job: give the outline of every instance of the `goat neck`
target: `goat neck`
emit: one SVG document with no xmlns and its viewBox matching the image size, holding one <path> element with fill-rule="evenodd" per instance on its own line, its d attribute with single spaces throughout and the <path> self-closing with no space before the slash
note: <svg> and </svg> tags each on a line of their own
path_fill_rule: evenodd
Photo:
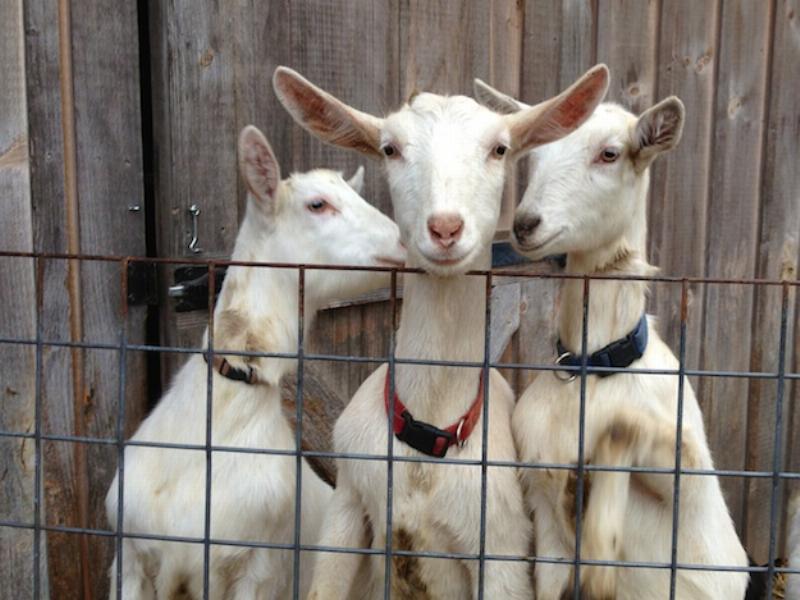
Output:
<svg viewBox="0 0 800 600">
<path fill-rule="evenodd" d="M 232 266 L 228 270 L 215 310 L 215 349 L 257 352 L 295 353 L 298 347 L 299 277 L 297 269 L 258 267 Z M 236 261 L 259 262 L 288 262 L 280 241 L 276 242 L 269 228 L 260 223 L 258 212 L 249 205 L 232 257 Z M 251 365 L 257 372 L 259 381 L 276 387 L 283 376 L 294 371 L 296 367 L 296 359 L 226 355 L 227 361 L 241 369 Z M 308 330 L 319 307 L 315 296 L 306 293 L 303 329 Z"/>
<path fill-rule="evenodd" d="M 403 358 L 480 362 L 484 360 L 485 295 L 485 277 L 469 275 L 442 277 L 426 274 L 409 274 L 405 280 L 401 321 L 397 336 L 396 357 Z M 445 426 L 458 419 L 474 401 L 478 388 L 480 369 L 475 368 L 398 364 L 396 368 L 396 382 L 398 394 L 415 418 Z M 473 263 L 477 269 L 488 269 L 491 265 L 489 248 Z"/>
<path fill-rule="evenodd" d="M 635 327 L 645 310 L 647 290 L 647 282 L 626 280 L 605 279 L 589 281 L 587 353 L 592 353 L 630 333 Z M 567 255 L 566 272 L 570 274 L 614 276 L 647 276 L 655 271 L 646 261 L 646 205 L 643 200 L 639 203 L 640 211 L 624 235 L 611 243 L 590 252 L 574 252 Z M 566 279 L 562 284 L 559 307 L 558 334 L 565 347 L 576 354 L 581 354 L 584 295 L 584 281 L 580 279 Z"/>
</svg>

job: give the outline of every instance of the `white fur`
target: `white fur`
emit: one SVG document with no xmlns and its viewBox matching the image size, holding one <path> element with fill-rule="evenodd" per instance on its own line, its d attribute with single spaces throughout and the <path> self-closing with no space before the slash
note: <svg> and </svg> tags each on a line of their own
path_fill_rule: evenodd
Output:
<svg viewBox="0 0 800 600">
<path fill-rule="evenodd" d="M 240 135 L 240 164 L 251 193 L 233 254 L 233 260 L 272 262 L 373 265 L 405 259 L 397 228 L 387 217 L 366 203 L 337 172 L 320 169 L 281 180 L 277 163 L 262 133 L 250 126 Z M 296 465 L 295 457 L 218 451 L 212 454 L 211 539 L 283 543 L 293 543 Z M 202 538 L 204 534 L 206 452 L 129 446 L 124 453 L 124 532 Z M 294 353 L 297 348 L 298 276 L 296 269 L 230 267 L 215 309 L 214 349 Z M 254 367 L 260 382 L 251 386 L 213 374 L 212 445 L 295 450 L 295 434 L 281 410 L 279 380 L 295 368 L 294 360 L 227 356 L 230 363 L 240 368 Z M 125 538 L 123 545 L 123 598 L 128 599 L 202 597 L 204 545 Z M 213 544 L 210 554 L 210 599 L 289 598 L 292 591 L 292 552 Z M 202 445 L 206 442 L 207 364 L 196 354 L 179 370 L 169 390 L 133 436 L 133 440 Z M 321 303 L 345 295 L 386 285 L 386 273 L 307 270 L 305 288 L 307 326 Z M 302 463 L 302 544 L 316 544 L 325 506 L 333 491 Z M 111 527 L 117 525 L 118 477 L 114 478 L 105 501 Z M 314 555 L 303 552 L 301 567 L 301 593 L 307 591 Z M 308 204 L 322 197 L 328 204 L 324 210 L 312 213 Z M 116 597 L 116 560 L 111 569 L 111 597 Z M 360 170 L 352 182 L 357 187 L 362 176 Z"/>
<path fill-rule="evenodd" d="M 516 228 L 539 218 L 539 224 L 515 242 L 519 249 L 535 259 L 566 252 L 568 273 L 647 275 L 653 270 L 646 262 L 646 199 L 649 182 L 648 166 L 656 156 L 674 146 L 680 137 L 684 109 L 678 98 L 669 98 L 638 118 L 616 105 L 602 104 L 586 123 L 568 137 L 533 151 L 530 183 L 515 216 Z M 605 378 L 589 375 L 586 384 L 585 425 L 585 462 L 615 466 L 674 468 L 678 383 L 677 376 L 620 373 Z M 596 472 L 588 474 L 581 555 L 584 559 L 671 562 L 673 475 Z M 567 383 L 550 373 L 541 373 L 523 394 L 513 414 L 513 430 L 522 461 L 533 463 L 577 463 L 580 412 L 580 379 Z M 716 476 L 681 476 L 678 562 L 745 567 L 748 561 L 735 531 Z M 537 556 L 572 559 L 575 553 L 574 513 L 574 471 L 529 469 L 525 471 L 526 500 L 534 513 Z M 645 308 L 647 285 L 641 282 L 593 281 L 590 286 L 587 350 L 590 354 L 633 330 Z M 581 586 L 587 597 L 647 600 L 667 597 L 669 589 L 669 569 L 581 567 Z M 742 599 L 749 578 L 745 573 L 678 570 L 676 597 L 684 599 Z M 682 468 L 714 469 L 700 410 L 689 380 L 684 380 L 684 400 Z M 559 311 L 559 336 L 570 351 L 580 354 L 583 310 L 583 280 L 564 280 Z M 556 599 L 573 585 L 572 567 L 541 563 L 536 566 L 536 589 L 539 600 Z M 677 359 L 659 337 L 651 318 L 649 343 L 643 357 L 630 366 L 641 369 L 678 369 Z M 600 153 L 609 148 L 620 151 L 618 160 L 604 163 Z M 484 85 L 478 96 L 491 96 Z M 496 101 L 501 104 L 510 99 L 501 95 Z"/>
<path fill-rule="evenodd" d="M 798 491 L 790 501 L 789 510 L 789 533 L 787 541 L 787 547 L 789 558 L 789 567 L 796 570 L 800 568 L 800 493 Z M 786 600 L 800 600 L 800 574 L 790 574 L 787 579 Z"/>
<path fill-rule="evenodd" d="M 428 274 L 406 276 L 396 355 L 402 358 L 475 361 L 484 359 L 485 279 L 466 276 L 465 271 L 490 267 L 490 244 L 497 224 L 508 156 L 496 152 L 499 145 L 510 148 L 508 155 L 518 154 L 547 139 L 557 139 L 581 123 L 605 93 L 608 72 L 600 66 L 563 95 L 521 115 L 504 117 L 479 106 L 469 98 L 423 94 L 384 120 L 355 111 L 286 68 L 276 70 L 275 83 L 278 96 L 299 123 L 326 141 L 378 156 L 390 145 L 394 153 L 384 160 L 396 218 L 409 253 L 409 265 L 423 268 Z M 480 550 L 481 476 L 480 468 L 444 464 L 396 462 L 393 468 L 392 546 L 404 550 L 477 554 Z M 323 527 L 322 545 L 386 548 L 387 467 L 384 461 L 339 460 L 337 487 Z M 396 390 L 414 417 L 443 428 L 458 420 L 472 403 L 478 390 L 479 368 L 396 365 Z M 392 598 L 475 599 L 478 587 L 478 561 L 401 558 L 393 562 Z M 530 529 L 515 469 L 490 467 L 487 474 L 486 553 L 525 556 L 529 552 Z M 386 455 L 388 438 L 384 393 L 386 366 L 382 366 L 362 384 L 334 428 L 335 451 Z M 310 599 L 323 600 L 358 597 L 383 598 L 385 557 L 376 555 L 365 568 L 356 554 L 322 554 L 315 572 Z M 512 461 L 516 456 L 509 427 L 514 395 L 503 378 L 492 370 L 488 384 L 488 459 Z M 485 598 L 530 598 L 532 594 L 527 563 L 489 561 L 485 562 Z M 428 223 L 438 215 L 451 215 L 464 223 L 456 242 L 446 246 L 437 243 Z M 482 419 L 462 448 L 453 446 L 447 458 L 481 459 Z M 394 439 L 394 456 L 420 456 L 419 452 Z M 584 96 L 562 115 L 558 108 L 579 88 Z M 365 579 L 356 579 L 359 567 Z"/>
</svg>

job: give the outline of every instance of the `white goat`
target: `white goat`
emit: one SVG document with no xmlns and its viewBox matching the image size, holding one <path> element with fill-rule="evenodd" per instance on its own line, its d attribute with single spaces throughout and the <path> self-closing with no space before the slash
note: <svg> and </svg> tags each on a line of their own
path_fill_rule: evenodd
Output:
<svg viewBox="0 0 800 600">
<path fill-rule="evenodd" d="M 282 179 L 275 157 L 262 133 L 250 125 L 242 131 L 239 142 L 239 167 L 251 193 L 233 253 L 233 260 L 316 264 L 397 265 L 406 260 L 395 223 L 359 197 L 363 170 L 347 183 L 338 172 L 320 169 Z M 273 543 L 293 543 L 294 530 L 296 458 L 289 456 L 214 451 L 212 461 L 210 538 Z M 204 534 L 206 463 L 205 452 L 131 446 L 124 451 L 124 532 L 202 538 Z M 296 437 L 281 409 L 279 380 L 295 368 L 296 360 L 261 357 L 215 356 L 213 380 L 212 445 L 294 450 Z M 245 267 L 229 267 L 214 315 L 213 347 L 231 351 L 294 353 L 297 349 L 298 319 L 298 272 L 293 269 Z M 127 599 L 152 598 L 202 598 L 204 545 L 136 539 L 123 540 L 123 597 Z M 210 551 L 210 599 L 287 598 L 292 592 L 292 552 L 214 544 Z M 170 390 L 138 429 L 133 440 L 202 445 L 206 442 L 207 366 L 202 355 L 194 355 L 177 374 Z M 387 273 L 308 270 L 305 276 L 305 320 L 307 326 L 322 303 L 387 284 Z M 325 507 L 333 491 L 302 463 L 302 544 L 316 543 Z M 117 522 L 118 481 L 116 476 L 106 498 L 107 517 L 114 528 L 123 526 Z M 303 553 L 300 590 L 306 593 L 311 574 L 313 554 Z M 254 375 L 250 382 L 231 380 L 229 368 Z M 116 559 L 111 569 L 111 596 L 116 597 Z"/>
<path fill-rule="evenodd" d="M 800 492 L 797 492 L 790 501 L 789 508 L 789 532 L 787 542 L 787 548 L 789 556 L 788 562 L 791 569 L 800 569 Z M 800 600 L 800 574 L 789 574 L 787 578 L 786 600 Z"/>
<path fill-rule="evenodd" d="M 642 276 L 655 271 L 646 263 L 646 213 L 650 163 L 679 142 L 685 109 L 679 99 L 670 97 L 637 117 L 617 105 L 603 103 L 586 123 L 568 137 L 534 151 L 529 185 L 515 215 L 514 236 L 518 249 L 535 259 L 566 252 L 568 273 Z M 597 466 L 675 468 L 678 376 L 619 373 L 608 376 L 589 375 L 586 384 L 585 423 L 585 462 Z M 671 556 L 674 475 L 593 471 L 585 474 L 581 559 L 669 562 Z M 514 435 L 522 460 L 533 463 L 577 463 L 581 382 L 562 372 L 539 375 L 522 395 L 513 416 Z M 737 536 L 716 476 L 681 476 L 677 562 L 747 568 L 748 560 Z M 637 344 L 646 346 L 640 358 L 629 366 L 640 369 L 678 369 L 678 361 L 651 326 L 647 341 L 647 321 L 642 322 L 648 285 L 640 281 L 603 280 L 590 282 L 587 351 L 590 355 L 638 330 Z M 526 498 L 534 513 L 537 556 L 572 559 L 575 553 L 576 472 L 550 469 L 527 469 L 525 478 Z M 670 570 L 592 566 L 580 567 L 583 597 L 645 600 L 668 597 Z M 677 571 L 677 599 L 743 599 L 749 576 L 743 572 L 681 570 Z M 701 413 L 691 385 L 685 380 L 682 437 L 682 469 L 714 469 Z M 562 284 L 558 329 L 562 350 L 581 357 L 584 280 L 572 279 Z M 572 587 L 574 573 L 568 565 L 538 563 L 535 587 L 540 600 L 556 599 Z M 525 110 L 525 106 L 477 81 L 477 97 L 502 111 Z"/>
<path fill-rule="evenodd" d="M 485 279 L 464 275 L 468 270 L 490 268 L 490 245 L 496 229 L 508 159 L 534 147 L 568 134 L 586 118 L 606 93 L 608 69 L 598 66 L 562 95 L 515 115 L 501 116 L 462 96 L 446 97 L 424 93 L 384 120 L 352 109 L 287 68 L 278 68 L 273 79 L 280 100 L 298 122 L 324 141 L 384 159 L 396 218 L 409 254 L 409 264 L 428 273 L 407 275 L 395 355 L 401 358 L 481 362 L 484 358 Z M 393 456 L 420 457 L 419 447 L 427 454 L 474 461 L 481 459 L 483 434 L 481 370 L 474 368 L 398 364 L 396 368 L 396 391 Z M 391 546 L 400 551 L 473 554 L 481 550 L 481 468 L 429 462 L 399 462 L 394 464 Z M 387 464 L 383 461 L 339 460 L 336 490 L 323 527 L 322 544 L 348 548 L 387 548 Z M 478 561 L 413 557 L 406 554 L 393 557 L 391 576 L 392 598 L 425 599 L 476 598 L 480 579 Z M 365 381 L 334 426 L 335 451 L 386 456 L 388 445 L 389 372 L 384 364 Z M 529 553 L 530 530 L 516 469 L 490 466 L 486 476 L 485 551 L 490 554 L 525 556 Z M 375 555 L 367 577 L 351 592 L 360 560 L 355 553 L 322 554 L 315 570 L 310 599 L 326 600 L 356 597 L 383 598 L 385 557 Z M 488 382 L 488 459 L 506 461 L 516 460 L 509 422 L 515 399 L 501 374 L 491 370 Z M 485 598 L 530 598 L 532 593 L 528 565 L 522 562 L 492 560 L 485 563 Z M 420 420 L 450 430 L 433 435 L 418 431 Z"/>
</svg>

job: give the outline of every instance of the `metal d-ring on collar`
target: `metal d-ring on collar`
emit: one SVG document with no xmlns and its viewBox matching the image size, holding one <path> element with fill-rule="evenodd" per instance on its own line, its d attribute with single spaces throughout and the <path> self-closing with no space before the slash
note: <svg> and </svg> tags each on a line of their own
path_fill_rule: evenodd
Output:
<svg viewBox="0 0 800 600">
<path fill-rule="evenodd" d="M 566 383 L 574 381 L 577 377 L 578 373 L 574 370 L 566 371 L 558 370 L 553 371 L 556 378 Z M 556 365 L 561 366 L 566 359 L 572 355 L 568 352 L 564 352 L 557 357 L 554 362 Z"/>
<path fill-rule="evenodd" d="M 464 424 L 466 420 L 466 417 L 462 417 L 459 421 L 455 432 L 456 442 L 459 448 L 463 448 L 467 440 L 462 438 L 462 431 Z"/>
<path fill-rule="evenodd" d="M 613 342 L 588 356 L 586 360 L 587 367 L 600 367 L 624 369 L 643 356 L 648 342 L 648 326 L 646 314 L 643 314 L 633 331 L 624 337 Z M 561 366 L 582 367 L 584 356 L 569 353 L 559 339 L 557 346 L 558 356 L 555 360 L 556 365 Z M 565 371 L 555 369 L 554 374 L 560 380 L 564 382 L 570 382 L 575 380 L 579 374 L 575 370 Z M 612 375 L 617 371 L 603 372 L 591 372 L 590 374 L 603 378 Z"/>
</svg>

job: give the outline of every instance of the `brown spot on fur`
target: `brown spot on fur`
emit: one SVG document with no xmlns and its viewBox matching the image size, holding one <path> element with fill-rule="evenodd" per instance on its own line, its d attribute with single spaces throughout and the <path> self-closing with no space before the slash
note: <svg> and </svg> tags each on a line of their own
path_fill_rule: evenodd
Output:
<svg viewBox="0 0 800 600">
<path fill-rule="evenodd" d="M 626 447 L 634 443 L 638 433 L 637 428 L 634 424 L 626 420 L 619 419 L 611 423 L 607 430 L 608 441 L 614 446 L 621 446 Z"/>
<path fill-rule="evenodd" d="M 235 582 L 246 574 L 246 569 L 251 562 L 253 557 L 253 550 L 247 550 L 240 554 L 225 558 L 219 562 L 217 575 L 222 579 L 222 586 L 225 591 L 222 598 L 228 598 Z"/>
<path fill-rule="evenodd" d="M 220 312 L 216 318 L 215 327 L 214 344 L 216 348 L 236 350 L 243 348 L 247 333 L 247 322 L 242 312 L 235 309 L 227 309 Z"/>
<path fill-rule="evenodd" d="M 186 580 L 182 580 L 171 593 L 169 596 L 169 600 L 193 600 L 193 597 L 189 590 Z"/>
<path fill-rule="evenodd" d="M 580 600 L 614 600 L 614 596 L 598 596 L 586 591 L 582 585 L 579 595 Z M 573 585 L 574 577 L 571 573 L 569 580 L 570 582 L 567 586 L 561 593 L 558 600 L 573 600 L 574 596 L 573 591 Z"/>
<path fill-rule="evenodd" d="M 363 516 L 363 525 L 364 529 L 365 547 L 372 547 L 374 540 L 374 529 L 369 515 L 365 512 Z"/>
<path fill-rule="evenodd" d="M 432 600 L 428 592 L 427 587 L 421 576 L 419 558 L 412 556 L 393 556 L 392 597 L 401 600 Z M 392 545 L 395 550 L 414 552 L 413 538 L 405 528 L 399 528 L 393 531 L 393 541 Z"/>
<path fill-rule="evenodd" d="M 408 468 L 409 470 L 409 487 L 422 492 L 426 492 L 431 488 L 432 484 L 430 471 L 425 469 L 425 465 L 412 463 Z"/>
<path fill-rule="evenodd" d="M 578 485 L 578 477 L 576 471 L 569 471 L 566 481 L 562 507 L 567 518 L 567 521 L 572 529 L 573 533 L 575 532 L 577 516 L 577 508 L 576 497 Z M 591 477 L 590 472 L 584 471 L 583 476 L 584 479 L 583 490 L 582 518 L 585 514 L 591 489 Z"/>
<path fill-rule="evenodd" d="M 637 473 L 632 473 L 630 480 L 632 489 L 658 503 L 664 503 L 667 499 L 661 497 L 659 493 L 646 484 L 641 475 Z M 665 475 L 665 477 L 672 477 L 672 475 Z"/>
</svg>

